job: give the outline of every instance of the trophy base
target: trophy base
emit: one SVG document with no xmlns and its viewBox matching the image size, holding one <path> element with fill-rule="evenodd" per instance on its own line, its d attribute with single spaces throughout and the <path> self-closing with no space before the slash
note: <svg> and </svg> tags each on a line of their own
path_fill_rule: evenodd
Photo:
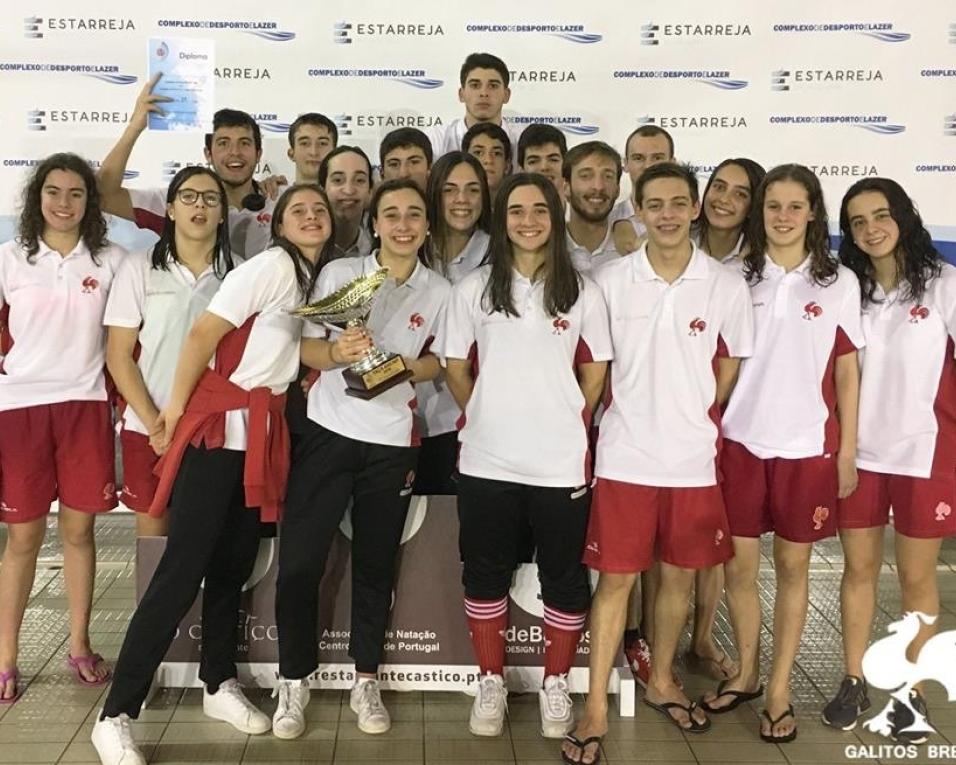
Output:
<svg viewBox="0 0 956 765">
<path fill-rule="evenodd" d="M 347 395 L 365 400 L 371 399 L 391 388 L 408 380 L 413 376 L 413 372 L 407 368 L 401 356 L 394 355 L 370 370 L 360 373 L 348 368 L 342 372 L 347 385 L 346 391 Z"/>
</svg>

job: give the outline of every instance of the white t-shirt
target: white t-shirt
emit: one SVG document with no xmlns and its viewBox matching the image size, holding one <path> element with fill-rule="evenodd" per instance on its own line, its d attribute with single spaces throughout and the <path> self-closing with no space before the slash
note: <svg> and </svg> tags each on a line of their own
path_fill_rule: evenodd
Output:
<svg viewBox="0 0 956 765">
<path fill-rule="evenodd" d="M 208 305 L 208 311 L 239 327 L 257 313 L 239 364 L 228 380 L 247 390 L 268 386 L 274 395 L 282 394 L 296 378 L 299 367 L 302 320 L 290 313 L 304 302 L 296 280 L 294 264 L 289 254 L 276 246 L 243 263 L 228 274 Z M 245 450 L 247 444 L 248 408 L 226 412 L 225 449 Z M 210 367 L 215 366 L 212 358 Z"/>
<path fill-rule="evenodd" d="M 515 271 L 512 280 L 513 301 L 519 317 L 497 312 L 490 315 L 481 303 L 492 266 L 484 266 L 466 277 L 454 288 L 446 318 L 442 358 L 473 359 L 478 371 L 459 438 L 461 444 L 459 467 L 461 474 L 537 486 L 572 487 L 584 485 L 591 475 L 587 424 L 591 418 L 574 371 L 577 363 L 612 359 L 607 309 L 599 290 L 591 280 L 582 276 L 579 298 L 566 314 L 554 317 L 547 313 L 543 300 L 544 282 L 533 283 Z"/>
<path fill-rule="evenodd" d="M 40 240 L 39 249 L 31 263 L 25 250 L 13 240 L 0 244 L 0 306 L 9 305 L 8 329 L 14 345 L 0 363 L 0 411 L 68 401 L 106 401 L 105 370 L 105 332 L 102 321 L 108 295 L 116 273 L 127 252 L 117 245 L 109 244 L 93 258 L 82 239 L 65 258 Z"/>
<path fill-rule="evenodd" d="M 342 366 L 322 372 L 308 394 L 307 412 L 310 419 L 327 429 L 354 440 L 385 445 L 412 446 L 419 444 L 421 427 L 418 417 L 415 385 L 408 381 L 398 384 L 367 401 L 347 395 Z M 418 358 L 428 352 L 442 320 L 450 287 L 448 281 L 419 262 L 410 276 L 401 285 L 389 278 L 376 293 L 366 326 L 377 348 L 387 353 L 395 353 L 407 358 Z M 356 278 L 380 269 L 376 252 L 363 258 L 349 258 L 333 261 L 321 271 L 312 300 L 321 299 Z M 303 336 L 325 338 L 329 332 L 318 324 L 306 322 Z"/>
<path fill-rule="evenodd" d="M 106 307 L 103 325 L 139 329 L 140 354 L 137 363 L 152 401 L 161 410 L 168 404 L 180 352 L 186 335 L 197 318 L 205 311 L 223 281 L 210 265 L 197 279 L 186 265 L 167 258 L 168 270 L 151 268 L 152 251 L 141 251 L 129 255 L 121 264 L 115 278 Z M 123 417 L 125 430 L 147 435 L 148 431 L 132 407 L 127 407 Z"/>
<path fill-rule="evenodd" d="M 862 311 L 862 328 L 867 347 L 861 353 L 862 371 L 857 458 L 858 467 L 875 472 L 926 478 L 935 473 L 953 470 L 956 465 L 956 372 L 954 368 L 954 342 L 956 338 L 956 268 L 944 262 L 940 276 L 929 281 L 919 303 L 901 300 L 905 283 L 886 296 L 877 284 L 876 299 L 882 301 L 867 304 Z"/>
<path fill-rule="evenodd" d="M 747 357 L 753 350 L 753 320 L 748 289 L 740 275 L 715 262 L 695 246 L 684 273 L 670 284 L 656 274 L 648 259 L 645 247 L 602 267 L 593 276 L 607 299 L 615 357 L 610 370 L 610 400 L 601 422 L 597 448 L 596 476 L 646 486 L 675 487 L 702 487 L 716 484 L 715 460 L 719 435 L 719 414 L 716 404 L 716 364 L 719 356 Z"/>
<path fill-rule="evenodd" d="M 826 286 L 817 285 L 809 272 L 810 257 L 788 273 L 767 256 L 762 281 L 750 286 L 756 330 L 753 356 L 742 363 L 739 377 L 723 417 L 724 436 L 742 444 L 757 457 L 797 459 L 835 453 L 839 445 L 833 365 L 837 356 L 864 347 L 860 313 L 860 291 L 858 281 L 852 271 L 840 264 L 835 280 Z M 736 263 L 725 267 L 741 273 L 744 264 Z"/>
<path fill-rule="evenodd" d="M 271 220 L 276 201 L 266 196 L 265 207 L 259 211 L 254 211 L 229 207 L 228 218 L 231 251 L 241 258 L 248 259 L 268 248 L 271 241 Z M 166 201 L 167 189 L 163 188 L 151 189 L 128 189 L 134 210 L 134 222 L 139 228 L 151 230 L 159 235 L 163 230 L 167 205 Z"/>
</svg>

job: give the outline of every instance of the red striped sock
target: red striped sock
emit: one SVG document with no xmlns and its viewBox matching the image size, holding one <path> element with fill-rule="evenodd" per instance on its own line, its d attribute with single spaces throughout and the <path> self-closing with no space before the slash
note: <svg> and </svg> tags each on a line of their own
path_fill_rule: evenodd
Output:
<svg viewBox="0 0 956 765">
<path fill-rule="evenodd" d="M 586 618 L 586 613 L 567 613 L 545 605 L 544 609 L 545 661 L 545 677 L 556 675 L 567 674 L 574 660 L 576 650 Z"/>
<path fill-rule="evenodd" d="M 508 625 L 508 597 L 493 601 L 472 599 L 465 597 L 465 610 L 471 638 L 476 656 L 482 675 L 491 673 L 503 676 L 503 671 L 505 652 L 505 631 Z"/>
</svg>

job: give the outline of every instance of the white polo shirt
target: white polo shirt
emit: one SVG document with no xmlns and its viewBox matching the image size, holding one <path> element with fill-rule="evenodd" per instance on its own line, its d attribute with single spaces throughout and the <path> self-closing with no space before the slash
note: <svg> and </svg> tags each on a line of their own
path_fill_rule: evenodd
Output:
<svg viewBox="0 0 956 765">
<path fill-rule="evenodd" d="M 351 257 L 365 257 L 369 255 L 373 248 L 373 242 L 372 237 L 367 228 L 364 218 L 359 228 L 357 236 L 354 242 L 348 248 L 343 248 L 335 243 L 332 259 Z"/>
<path fill-rule="evenodd" d="M 535 486 L 574 487 L 583 485 L 591 477 L 587 427 L 590 416 L 574 370 L 578 363 L 611 360 L 612 355 L 606 305 L 594 282 L 582 276 L 579 298 L 567 313 L 554 318 L 544 309 L 544 282 L 532 283 L 517 272 L 513 272 L 512 295 L 519 317 L 498 312 L 489 314 L 481 302 L 491 270 L 491 265 L 479 268 L 456 285 L 447 311 L 443 350 L 443 358 L 474 359 L 479 370 L 460 434 L 459 468 L 462 474 Z"/>
<path fill-rule="evenodd" d="M 31 263 L 25 250 L 13 240 L 0 244 L 0 306 L 9 305 L 8 329 L 14 344 L 0 364 L 0 411 L 67 401 L 106 401 L 105 376 L 105 336 L 102 321 L 109 290 L 127 250 L 110 243 L 96 255 L 96 263 L 82 240 L 65 258 L 40 240 L 38 250 Z"/>
<path fill-rule="evenodd" d="M 231 252 L 245 259 L 251 258 L 269 247 L 271 240 L 271 220 L 276 201 L 266 196 L 265 207 L 259 211 L 254 211 L 229 207 L 228 218 Z M 128 189 L 134 210 L 134 222 L 139 228 L 150 230 L 157 234 L 161 234 L 165 222 L 167 188 L 154 188 L 152 189 Z"/>
<path fill-rule="evenodd" d="M 457 118 L 446 124 L 433 126 L 425 131 L 432 144 L 434 160 L 452 151 L 460 151 L 463 139 L 468 128 L 462 118 Z M 512 153 L 513 165 L 517 167 L 517 155 L 518 141 L 526 125 L 521 125 L 503 120 L 501 126 L 510 138 Z"/>
<path fill-rule="evenodd" d="M 724 264 L 731 264 L 739 257 L 744 241 L 744 234 L 741 233 L 736 242 L 732 250 L 725 256 L 719 261 Z M 697 245 L 703 252 L 707 252 L 706 248 L 703 247 L 698 237 L 695 236 L 695 241 Z"/>
<path fill-rule="evenodd" d="M 607 301 L 615 356 L 610 368 L 610 402 L 601 422 L 597 448 L 596 476 L 603 478 L 658 487 L 702 487 L 716 484 L 715 459 L 719 434 L 719 418 L 716 405 L 716 361 L 719 356 L 746 357 L 753 351 L 753 319 L 747 287 L 740 275 L 721 265 L 695 247 L 684 273 L 670 285 L 656 273 L 648 260 L 645 244 L 641 249 L 599 269 L 594 276 Z"/>
<path fill-rule="evenodd" d="M 757 457 L 797 459 L 835 453 L 839 444 L 833 364 L 836 357 L 864 346 L 860 315 L 860 291 L 858 281 L 852 271 L 840 264 L 835 280 L 825 287 L 814 282 L 809 271 L 810 257 L 788 273 L 767 258 L 763 280 L 750 287 L 756 329 L 754 354 L 742 363 L 739 377 L 723 417 L 724 436 L 742 444 Z M 742 273 L 743 263 L 725 266 Z"/>
<path fill-rule="evenodd" d="M 243 263 L 229 273 L 209 303 L 208 311 L 239 327 L 256 314 L 241 360 L 229 380 L 247 390 L 268 386 L 274 395 L 282 394 L 296 378 L 299 367 L 302 320 L 290 313 L 305 302 L 296 281 L 294 265 L 290 255 L 278 247 L 274 247 Z M 227 412 L 224 449 L 245 450 L 247 445 L 248 408 Z M 214 358 L 209 365 L 214 366 Z"/>
<path fill-rule="evenodd" d="M 325 428 L 346 437 L 369 443 L 407 447 L 420 444 L 420 426 L 415 386 L 407 380 L 368 400 L 347 396 L 342 366 L 322 372 L 308 394 L 307 417 Z M 447 280 L 418 262 L 412 274 L 400 285 L 390 277 L 376 293 L 366 326 L 379 350 L 414 359 L 428 353 L 442 319 L 451 287 Z M 380 269 L 377 252 L 363 258 L 349 258 L 333 261 L 321 271 L 312 300 L 317 300 L 330 294 L 351 280 Z M 324 338 L 329 334 L 325 327 L 306 321 L 303 336 Z"/>
<path fill-rule="evenodd" d="M 152 268 L 150 250 L 130 254 L 119 267 L 107 302 L 103 325 L 137 329 L 140 352 L 137 363 L 147 390 L 154 404 L 161 410 L 168 404 L 178 360 L 185 337 L 195 321 L 207 308 L 211 299 L 220 287 L 222 280 L 210 265 L 197 279 L 188 267 L 170 258 L 166 261 L 168 270 Z M 125 430 L 148 435 L 148 431 L 132 407 L 127 407 L 123 417 Z"/>
<path fill-rule="evenodd" d="M 929 282 L 919 303 L 901 300 L 905 283 L 886 296 L 877 284 L 876 303 L 868 303 L 862 311 L 862 326 L 867 348 L 861 352 L 862 371 L 857 458 L 858 467 L 875 472 L 926 478 L 935 472 L 952 471 L 956 465 L 956 374 L 954 366 L 954 342 L 956 338 L 956 268 L 944 262 L 941 275 Z"/>
<path fill-rule="evenodd" d="M 606 235 L 603 240 L 593 252 L 576 242 L 568 231 L 566 235 L 567 247 L 574 267 L 581 272 L 588 272 L 621 256 L 616 248 L 613 237 L 613 223 L 608 219 Z"/>
<path fill-rule="evenodd" d="M 636 235 L 640 238 L 646 237 L 646 228 L 642 222 L 638 219 L 629 191 L 629 195 L 617 203 L 612 210 L 609 216 L 609 223 L 612 228 L 616 222 L 623 220 L 627 220 L 631 225 L 634 230 Z"/>
<path fill-rule="evenodd" d="M 447 387 L 443 374 L 433 380 L 416 384 L 419 411 L 422 416 L 423 426 L 422 437 L 430 437 L 456 431 L 461 411 Z M 447 263 L 445 276 L 452 284 L 456 284 L 480 265 L 487 253 L 490 236 L 486 232 L 476 229 L 463 250 L 455 259 Z M 434 345 L 440 349 L 442 327 L 439 327 Z"/>
</svg>

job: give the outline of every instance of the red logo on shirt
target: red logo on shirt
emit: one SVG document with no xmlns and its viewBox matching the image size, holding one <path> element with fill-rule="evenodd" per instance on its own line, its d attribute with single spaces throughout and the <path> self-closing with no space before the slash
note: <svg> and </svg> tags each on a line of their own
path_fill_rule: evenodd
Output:
<svg viewBox="0 0 956 765">
<path fill-rule="evenodd" d="M 257 222 L 261 225 L 267 225 L 271 223 L 272 217 L 271 213 L 265 212 L 260 212 L 256 217 Z"/>
<path fill-rule="evenodd" d="M 940 502 L 935 509 L 935 520 L 938 522 L 943 522 L 952 513 L 952 509 L 950 505 L 944 502 Z"/>
<path fill-rule="evenodd" d="M 910 310 L 910 316 L 909 323 L 918 323 L 922 320 L 924 320 L 929 317 L 930 312 L 928 308 L 922 305 L 915 305 Z"/>
<path fill-rule="evenodd" d="M 803 319 L 808 320 L 808 321 L 820 316 L 823 314 L 823 310 L 821 306 L 812 300 L 804 308 Z"/>
<path fill-rule="evenodd" d="M 561 334 L 565 331 L 569 329 L 571 323 L 565 318 L 558 317 L 554 319 L 552 323 L 553 329 L 553 334 Z"/>
<path fill-rule="evenodd" d="M 82 284 L 83 289 L 82 290 L 83 293 L 92 293 L 98 288 L 99 284 L 98 280 L 97 280 L 91 276 L 87 276 L 87 277 L 83 279 Z"/>
<path fill-rule="evenodd" d="M 696 317 L 690 322 L 689 327 L 690 329 L 689 336 L 696 336 L 705 331 L 707 325 L 705 320 L 701 319 L 700 317 Z"/>
<path fill-rule="evenodd" d="M 826 507 L 822 506 L 817 506 L 813 513 L 813 518 L 814 530 L 821 530 L 825 521 L 828 519 L 830 510 Z"/>
<path fill-rule="evenodd" d="M 416 330 L 420 328 L 424 325 L 425 321 L 423 317 L 418 313 L 416 312 L 410 315 L 408 328 L 411 330 Z"/>
</svg>

